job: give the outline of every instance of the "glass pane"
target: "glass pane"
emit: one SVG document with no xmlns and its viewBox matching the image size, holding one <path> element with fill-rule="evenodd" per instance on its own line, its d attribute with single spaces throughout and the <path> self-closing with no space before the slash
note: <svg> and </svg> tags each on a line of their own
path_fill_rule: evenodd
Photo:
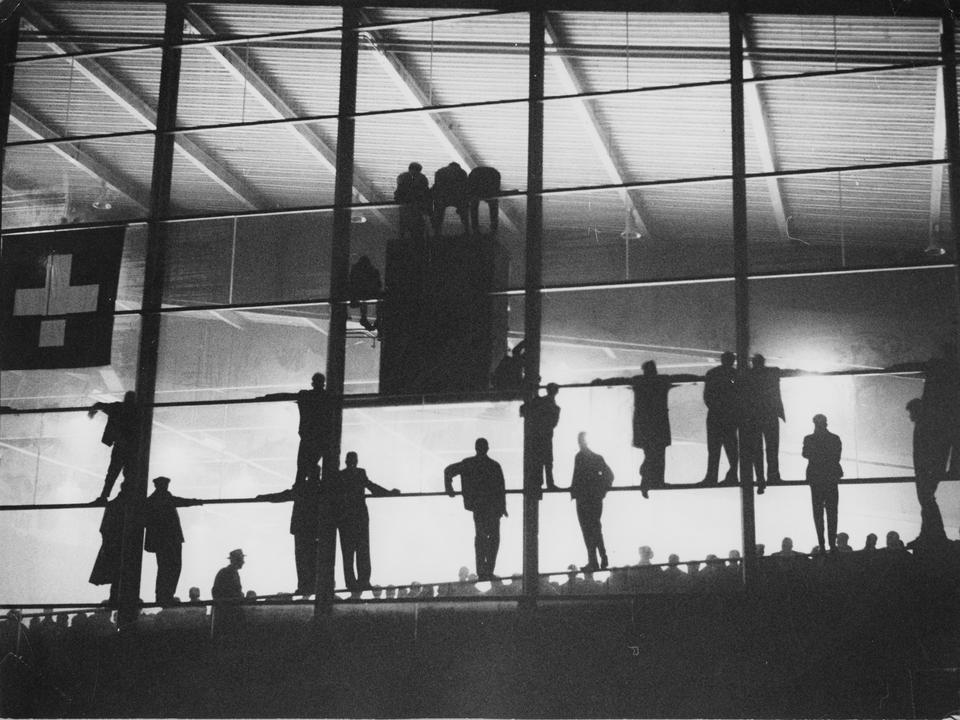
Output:
<svg viewBox="0 0 960 720">
<path fill-rule="evenodd" d="M 727 16 L 722 14 L 677 13 L 553 12 L 548 14 L 546 95 L 605 91 L 723 80 L 729 78 L 729 32 Z"/>
<path fill-rule="evenodd" d="M 769 365 L 810 370 L 876 369 L 902 362 L 925 360 L 937 354 L 944 343 L 955 336 L 956 299 L 955 276 L 952 267 L 808 277 L 754 279 L 750 284 L 751 345 L 766 357 Z"/>
<path fill-rule="evenodd" d="M 629 94 L 599 99 L 567 99 L 544 102 L 544 184 L 547 188 L 570 187 L 730 175 L 730 126 L 729 87 L 717 86 Z"/>
<path fill-rule="evenodd" d="M 336 127 L 335 121 L 291 125 L 241 128 L 200 132 L 178 135 L 178 151 L 175 157 L 171 192 L 172 214 L 182 214 L 327 205 L 333 203 Z"/>
<path fill-rule="evenodd" d="M 161 320 L 157 396 L 158 402 L 252 397 L 270 392 L 286 391 L 308 386 L 310 377 L 326 367 L 327 332 L 330 308 L 326 305 L 306 305 L 246 310 L 191 311 L 165 314 Z"/>
<path fill-rule="evenodd" d="M 892 484 L 861 486 L 841 485 L 839 489 L 838 518 L 838 531 L 849 534 L 849 543 L 855 551 L 863 548 L 868 534 L 872 533 L 878 537 L 877 547 L 884 548 L 887 533 L 894 530 L 905 544 L 917 537 L 920 527 L 920 511 L 913 482 Z M 791 538 L 795 551 L 807 553 L 817 546 L 817 538 L 811 516 L 810 490 L 806 487 L 792 487 L 788 486 L 769 488 L 757 504 L 757 541 L 764 544 L 767 556 L 779 550 L 784 537 Z M 960 490 L 955 483 L 942 483 L 937 493 L 937 498 L 950 539 L 955 539 L 959 517 L 954 510 L 960 500 Z"/>
<path fill-rule="evenodd" d="M 856 69 L 878 65 L 907 64 L 914 62 L 936 62 L 939 58 L 940 20 L 933 17 L 796 15 L 785 14 L 769 15 L 754 14 L 749 17 L 749 41 L 746 54 L 752 64 L 754 75 L 763 76 Z"/>
<path fill-rule="evenodd" d="M 178 222 L 167 224 L 167 249 L 164 300 L 168 306 L 215 305 L 316 299 L 329 296 L 330 239 L 332 235 L 332 215 L 325 212 Z"/>
<path fill-rule="evenodd" d="M 131 314 L 114 317 L 110 365 L 106 366 L 49 370 L 8 370 L 0 373 L 0 388 L 2 392 L 2 403 L 18 409 L 69 407 L 88 405 L 98 400 L 116 395 L 118 401 L 123 392 L 134 388 L 139 348 L 140 318 Z"/>
<path fill-rule="evenodd" d="M 0 559 L 5 570 L 0 576 L 0 592 L 8 603 L 16 604 L 98 603 L 107 599 L 110 586 L 93 586 L 88 580 L 100 547 L 101 539 L 99 528 L 103 513 L 102 507 L 80 510 L 62 510 L 5 512 L 0 528 Z"/>
<path fill-rule="evenodd" d="M 519 403 L 483 401 L 454 405 L 427 405 L 348 409 L 344 411 L 342 450 L 358 452 L 360 466 L 365 467 L 371 480 L 387 488 L 399 488 L 403 493 L 444 492 L 443 470 L 448 465 L 474 454 L 474 442 L 479 437 L 486 437 L 490 447 L 489 456 L 501 464 L 508 489 L 520 489 L 522 485 L 522 420 L 519 415 Z"/>
<path fill-rule="evenodd" d="M 733 282 L 713 281 L 701 283 L 665 286 L 632 287 L 548 293 L 543 297 L 542 380 L 561 383 L 589 382 L 595 378 L 639 375 L 643 361 L 655 360 L 662 373 L 700 373 L 713 364 L 722 352 L 735 347 L 734 292 Z"/>
<path fill-rule="evenodd" d="M 747 144 L 758 152 L 749 154 L 748 171 L 800 170 L 828 166 L 860 165 L 942 159 L 945 155 L 941 129 L 936 133 L 937 113 L 943 113 L 942 106 L 937 109 L 938 71 L 935 67 L 765 82 L 748 86 L 746 101 L 753 97 L 755 110 L 748 113 Z"/>
<path fill-rule="evenodd" d="M 86 222 L 114 222 L 127 219 L 147 217 L 153 153 L 153 138 L 149 136 L 135 136 L 105 140 L 7 148 L 3 173 L 11 178 L 9 184 L 5 181 L 3 192 L 3 228 L 67 224 Z"/>
<path fill-rule="evenodd" d="M 784 270 L 820 270 L 891 265 L 907 265 L 948 262 L 954 251 L 949 232 L 949 185 L 946 165 L 924 167 L 818 174 L 748 181 L 748 230 L 751 270 L 757 272 Z"/>
<path fill-rule="evenodd" d="M 444 20 L 399 23 L 385 28 L 375 27 L 360 30 L 360 48 L 357 101 L 359 112 L 525 98 L 528 92 L 528 19 L 526 13 L 510 13 L 473 17 L 461 10 L 452 10 L 446 14 L 468 16 Z M 362 17 L 369 23 L 388 22 L 387 18 L 399 17 L 403 11 L 372 9 L 362 10 Z M 431 11 L 406 11 L 406 16 L 423 17 Z"/>
<path fill-rule="evenodd" d="M 580 284 L 629 280 L 673 279 L 733 275 L 731 192 L 730 182 L 707 182 L 627 189 L 550 194 L 544 196 L 544 285 Z"/>
<path fill-rule="evenodd" d="M 34 57 L 45 55 L 100 51 L 142 45 L 158 44 L 163 38 L 165 7 L 153 2 L 124 2 L 122 13 L 112 15 L 104 12 L 104 7 L 96 3 L 79 3 L 72 0 L 37 0 L 24 9 L 21 22 L 18 58 Z"/>
</svg>

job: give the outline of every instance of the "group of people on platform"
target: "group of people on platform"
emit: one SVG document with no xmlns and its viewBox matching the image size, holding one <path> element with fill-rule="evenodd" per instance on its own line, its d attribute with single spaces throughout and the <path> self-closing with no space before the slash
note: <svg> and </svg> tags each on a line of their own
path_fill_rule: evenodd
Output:
<svg viewBox="0 0 960 720">
<path fill-rule="evenodd" d="M 398 176 L 394 198 L 400 205 L 399 212 L 400 238 L 417 242 L 423 239 L 429 227 L 433 237 L 440 237 L 446 208 L 453 207 L 460 219 L 465 234 L 479 231 L 479 203 L 485 200 L 489 209 L 489 228 L 491 233 L 496 233 L 498 228 L 499 203 L 498 196 L 501 190 L 501 175 L 495 168 L 483 166 L 474 168 L 468 173 L 456 162 L 452 162 L 436 171 L 432 188 L 420 163 L 412 162 L 406 171 Z"/>
<path fill-rule="evenodd" d="M 640 488 L 645 499 L 650 489 L 665 487 L 665 449 L 671 442 L 667 393 L 680 382 L 704 382 L 703 398 L 707 408 L 708 471 L 699 486 L 719 485 L 719 453 L 724 450 L 730 465 L 722 484 L 737 484 L 740 455 L 746 456 L 745 468 L 756 475 L 759 494 L 768 483 L 779 483 L 779 422 L 785 419 L 779 378 L 802 372 L 767 366 L 762 355 L 755 355 L 747 372 L 737 373 L 734 353 L 724 352 L 719 365 L 703 375 L 660 375 L 653 360 L 643 363 L 641 376 L 595 379 L 594 384 L 629 385 L 634 393 L 633 445 L 644 451 Z M 370 481 L 355 452 L 347 452 L 345 467 L 322 472 L 320 463 L 331 445 L 334 431 L 334 406 L 322 373 L 315 373 L 309 389 L 261 396 L 265 400 L 290 400 L 298 403 L 300 441 L 293 487 L 256 498 L 274 502 L 293 501 L 290 531 L 294 537 L 298 595 L 333 594 L 333 544 L 339 532 L 346 587 L 354 594 L 370 589 L 369 517 L 364 499 L 368 490 L 375 495 L 400 494 Z M 934 492 L 944 478 L 960 442 L 960 377 L 949 357 L 895 366 L 891 370 L 925 373 L 924 393 L 906 406 L 915 425 L 913 448 L 917 490 L 922 522 L 920 535 L 913 543 L 942 543 L 946 537 Z M 489 442 L 478 437 L 473 455 L 444 468 L 444 488 L 454 497 L 453 479 L 459 477 L 464 506 L 474 518 L 476 567 L 479 580 L 493 580 L 500 541 L 500 518 L 507 516 L 503 470 L 489 455 Z M 122 489 L 116 501 L 106 502 L 120 472 L 128 469 L 137 452 L 136 397 L 128 392 L 121 403 L 95 403 L 89 413 L 103 412 L 109 417 L 102 441 L 113 447 L 103 489 L 95 504 L 107 503 L 100 530 L 104 539 L 89 582 L 111 585 L 111 600 L 115 600 L 124 525 Z M 819 549 L 837 549 L 838 484 L 843 475 L 841 438 L 829 431 L 826 415 L 813 416 L 814 431 L 804 438 L 803 447 Z M 170 494 L 168 477 L 154 478 L 155 492 L 147 498 L 141 523 L 146 531 L 146 550 L 157 555 L 156 602 L 170 603 L 179 578 L 183 535 L 175 508 L 202 503 Z M 580 432 L 570 488 L 587 553 L 586 572 L 609 566 L 601 525 L 603 500 L 615 477 L 603 457 L 589 449 L 586 432 Z M 519 408 L 525 420 L 526 453 L 538 488 L 558 489 L 553 476 L 553 435 L 561 414 L 556 399 L 560 386 L 550 382 L 544 395 L 534 396 Z M 318 588 L 318 576 L 328 579 Z M 317 542 L 327 549 L 317 553 Z"/>
</svg>

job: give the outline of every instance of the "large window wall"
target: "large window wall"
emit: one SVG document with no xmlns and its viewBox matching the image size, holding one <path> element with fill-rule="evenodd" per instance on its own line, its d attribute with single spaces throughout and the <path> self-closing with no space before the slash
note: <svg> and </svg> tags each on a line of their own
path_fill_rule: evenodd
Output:
<svg viewBox="0 0 960 720">
<path fill-rule="evenodd" d="M 555 476 L 567 487 L 580 430 L 616 473 L 603 522 L 612 566 L 635 564 L 641 544 L 653 547 L 655 563 L 743 550 L 745 534 L 773 551 L 788 534 L 802 550 L 815 543 L 799 450 L 813 414 L 823 412 L 844 443 L 841 527 L 858 547 L 868 532 L 915 536 L 920 518 L 912 488 L 911 426 L 903 406 L 922 391 L 922 376 L 884 373 L 891 364 L 929 358 L 956 334 L 957 295 L 947 123 L 957 88 L 946 85 L 939 16 L 750 14 L 736 20 L 744 81 L 732 81 L 731 22 L 725 5 L 672 13 L 602 10 L 544 11 L 543 100 L 530 100 L 532 18 L 539 10 L 369 7 L 347 12 L 336 4 L 191 2 L 184 7 L 181 45 L 164 41 L 166 4 L 43 0 L 23 5 L 2 105 L 10 116 L 3 159 L 2 243 L 44 239 L 80 227 L 124 229 L 110 365 L 82 368 L 2 370 L 0 430 L 0 515 L 1 603 L 96 602 L 107 593 L 85 582 L 99 546 L 99 509 L 82 507 L 99 492 L 110 451 L 99 442 L 104 420 L 82 412 L 155 378 L 149 476 L 169 475 L 175 495 L 222 501 L 181 511 L 186 540 L 179 596 L 196 584 L 205 595 L 231 547 L 247 550 L 244 584 L 262 594 L 290 591 L 295 583 L 288 505 L 236 502 L 291 486 L 297 453 L 297 407 L 291 402 L 251 402 L 262 395 L 307 388 L 311 375 L 344 355 L 342 452 L 357 451 L 372 480 L 402 495 L 369 500 L 374 583 L 447 582 L 473 561 L 472 523 L 460 500 L 443 496 L 443 467 L 472 453 L 474 438 L 486 437 L 507 478 L 509 516 L 503 519 L 499 574 L 521 573 L 524 558 L 523 445 L 520 393 L 469 387 L 455 397 L 385 393 L 380 386 L 382 352 L 390 336 L 361 326 L 356 306 L 342 327 L 335 312 L 346 303 L 337 251 L 369 258 L 391 287 L 391 262 L 401 230 L 396 177 L 416 160 L 429 178 L 446 164 L 496 167 L 502 176 L 496 235 L 481 202 L 479 233 L 467 236 L 453 207 L 424 252 L 475 242 L 496 248 L 498 266 L 485 290 L 500 349 L 537 337 L 540 383 L 559 382 L 561 417 L 554 437 Z M 667 453 L 667 482 L 680 488 L 641 498 L 637 470 L 644 454 L 631 446 L 632 395 L 628 388 L 589 385 L 595 378 L 629 378 L 653 359 L 663 374 L 705 374 L 726 350 L 764 353 L 770 365 L 811 373 L 782 379 L 781 474 L 798 486 L 770 488 L 745 517 L 739 488 L 697 489 L 707 463 L 703 383 L 682 382 L 669 394 L 673 442 Z M 539 504 L 539 570 L 555 574 L 584 559 L 575 510 L 567 495 L 548 492 Z M 157 127 L 173 144 L 168 201 L 158 203 L 152 184 Z M 355 114 L 341 115 L 343 37 L 357 40 Z M 159 118 L 164 52 L 180 56 L 174 116 Z M 529 176 L 528 125 L 543 111 L 543 178 Z M 939 492 L 948 532 L 960 524 L 952 483 Z M 141 332 L 156 332 L 157 367 L 140 358 Z M 155 564 L 144 561 L 140 596 L 151 600 Z M 337 202 L 338 166 L 352 197 Z M 428 308 L 439 327 L 455 307 Z M 529 224 L 530 203 L 542 208 L 542 223 Z"/>
</svg>

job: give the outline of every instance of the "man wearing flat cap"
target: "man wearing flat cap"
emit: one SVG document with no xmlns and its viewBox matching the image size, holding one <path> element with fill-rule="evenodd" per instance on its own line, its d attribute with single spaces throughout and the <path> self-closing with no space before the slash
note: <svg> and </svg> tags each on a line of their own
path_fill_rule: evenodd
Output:
<svg viewBox="0 0 960 720">
<path fill-rule="evenodd" d="M 155 490 L 147 499 L 145 505 L 145 551 L 156 554 L 157 572 L 155 591 L 156 603 L 169 606 L 173 602 L 182 567 L 182 546 L 184 538 L 177 508 L 203 504 L 200 500 L 175 497 L 169 491 L 170 478 L 162 476 L 153 479 Z"/>
</svg>

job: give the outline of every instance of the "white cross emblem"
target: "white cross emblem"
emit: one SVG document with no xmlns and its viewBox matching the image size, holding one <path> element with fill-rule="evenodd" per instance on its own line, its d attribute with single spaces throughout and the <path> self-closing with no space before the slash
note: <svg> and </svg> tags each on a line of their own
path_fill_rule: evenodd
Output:
<svg viewBox="0 0 960 720">
<path fill-rule="evenodd" d="M 63 315 L 92 312 L 97 308 L 99 292 L 99 284 L 71 286 L 70 279 L 73 255 L 69 254 L 50 254 L 46 260 L 46 282 L 43 288 L 20 289 L 15 292 L 13 316 L 38 316 Z M 59 347 L 64 345 L 65 336 L 66 318 L 41 321 L 39 341 L 39 347 Z"/>
</svg>

